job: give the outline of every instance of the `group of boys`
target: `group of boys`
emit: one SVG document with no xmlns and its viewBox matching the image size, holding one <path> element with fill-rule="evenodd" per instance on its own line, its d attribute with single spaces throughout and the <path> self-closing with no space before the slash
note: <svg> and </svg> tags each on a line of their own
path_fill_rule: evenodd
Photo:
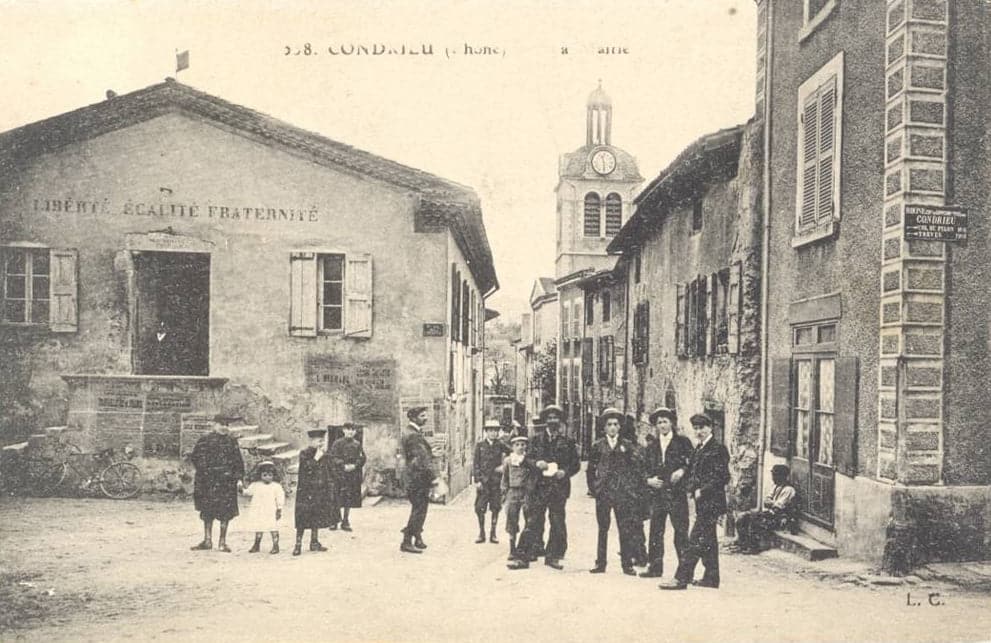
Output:
<svg viewBox="0 0 991 643">
<path fill-rule="evenodd" d="M 635 430 L 623 432 L 624 414 L 610 407 L 599 418 L 605 434 L 592 445 L 588 458 L 589 491 L 595 500 L 598 529 L 596 561 L 590 573 L 605 573 L 607 565 L 608 537 L 613 516 L 619 532 L 620 560 L 624 574 L 637 576 L 636 567 L 646 567 L 638 576 L 653 579 L 663 575 L 664 533 L 670 519 L 679 565 L 672 581 L 659 586 L 663 589 L 685 589 L 693 580 L 695 568 L 701 559 L 706 572 L 695 586 L 719 587 L 718 547 L 716 539 L 716 521 L 727 509 L 724 487 L 729 481 L 729 456 L 726 448 L 712 438 L 712 419 L 703 413 L 690 418 L 698 440 L 697 446 L 676 431 L 677 417 L 672 409 L 660 408 L 648 415 L 654 431 L 643 447 L 637 442 Z M 526 569 L 542 555 L 546 566 L 559 570 L 568 547 L 565 507 L 571 491 L 570 478 L 581 469 L 577 445 L 563 430 L 563 410 L 551 404 L 540 413 L 541 428 L 531 438 L 517 434 L 509 437 L 510 451 L 500 438 L 498 422 L 485 423 L 485 438 L 475 446 L 474 473 L 477 491 L 475 507 L 479 528 L 477 543 L 485 542 L 485 510 L 491 511 L 489 542 L 497 542 L 496 525 L 502 504 L 506 506 L 506 530 L 510 537 L 509 570 Z M 697 518 L 689 533 L 688 496 L 693 497 Z M 543 543 L 545 519 L 551 522 L 546 547 Z M 521 533 L 518 519 L 521 511 L 526 521 Z M 649 520 L 649 537 L 644 537 L 643 524 Z"/>
</svg>

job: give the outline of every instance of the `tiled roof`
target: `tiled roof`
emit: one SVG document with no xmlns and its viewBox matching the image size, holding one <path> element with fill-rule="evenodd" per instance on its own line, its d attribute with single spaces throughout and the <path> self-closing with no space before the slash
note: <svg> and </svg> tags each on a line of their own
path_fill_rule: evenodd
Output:
<svg viewBox="0 0 991 643">
<path fill-rule="evenodd" d="M 161 83 L 11 130 L 0 135 L 0 174 L 19 168 L 37 155 L 54 152 L 68 145 L 177 111 L 193 114 L 222 123 L 264 144 L 283 146 L 308 157 L 316 163 L 372 177 L 417 193 L 420 205 L 416 214 L 432 223 L 450 226 L 482 293 L 499 287 L 477 195 L 471 188 L 401 164 L 291 125 L 272 117 L 168 79 Z"/>
<path fill-rule="evenodd" d="M 702 136 L 682 151 L 674 161 L 657 175 L 634 199 L 636 210 L 607 247 L 607 253 L 618 254 L 639 244 L 648 224 L 652 221 L 659 221 L 669 209 L 698 184 L 716 180 L 729 165 L 735 170 L 739 155 L 741 138 L 746 125 L 738 125 Z"/>
</svg>

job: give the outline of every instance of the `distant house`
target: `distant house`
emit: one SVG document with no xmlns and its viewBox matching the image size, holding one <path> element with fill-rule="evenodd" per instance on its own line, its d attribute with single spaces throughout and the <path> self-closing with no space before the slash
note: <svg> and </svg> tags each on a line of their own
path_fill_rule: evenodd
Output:
<svg viewBox="0 0 991 643">
<path fill-rule="evenodd" d="M 471 189 L 309 132 L 170 80 L 0 134 L 0 251 L 3 276 L 0 358 L 6 375 L 0 383 L 0 430 L 10 437 L 38 425 L 68 422 L 93 446 L 131 445 L 141 454 L 176 458 L 187 451 L 196 435 L 189 417 L 220 413 L 244 418 L 283 443 L 300 444 L 309 428 L 353 420 L 363 424 L 370 475 L 394 476 L 399 432 L 408 406 L 421 404 L 430 408 L 429 432 L 452 492 L 468 484 L 471 451 L 481 420 L 484 301 L 498 286 L 478 200 Z"/>
</svg>

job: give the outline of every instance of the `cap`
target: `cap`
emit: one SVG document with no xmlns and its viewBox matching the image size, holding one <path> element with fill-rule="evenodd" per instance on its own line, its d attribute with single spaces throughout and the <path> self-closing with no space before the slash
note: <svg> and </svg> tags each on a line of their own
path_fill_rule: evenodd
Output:
<svg viewBox="0 0 991 643">
<path fill-rule="evenodd" d="M 690 417 L 690 424 L 697 426 L 703 425 L 712 427 L 713 423 L 712 419 L 708 415 L 704 414 L 696 414 Z"/>
<path fill-rule="evenodd" d="M 308 437 L 313 438 L 321 438 L 325 437 L 326 433 L 327 433 L 325 429 L 312 429 L 307 431 Z"/>
<path fill-rule="evenodd" d="M 490 419 L 484 422 L 483 430 L 490 430 L 488 429 L 496 430 L 500 429 L 500 424 L 498 420 Z"/>
<path fill-rule="evenodd" d="M 649 415 L 649 420 L 650 424 L 656 424 L 660 418 L 664 417 L 670 420 L 673 424 L 677 422 L 677 415 L 675 411 L 666 407 L 659 407 Z"/>
<path fill-rule="evenodd" d="M 611 407 L 607 408 L 601 413 L 600 418 L 604 424 L 608 419 L 614 418 L 618 420 L 621 425 L 625 418 L 625 416 L 619 410 Z"/>
<path fill-rule="evenodd" d="M 510 439 L 510 443 L 522 442 L 527 443 L 528 441 L 528 436 L 519 435 L 515 436 Z"/>
<path fill-rule="evenodd" d="M 562 419 L 564 415 L 563 409 L 559 406 L 554 404 L 550 404 L 543 409 L 540 413 L 539 417 L 541 422 L 545 422 L 548 414 L 552 412 L 556 413 Z"/>
</svg>

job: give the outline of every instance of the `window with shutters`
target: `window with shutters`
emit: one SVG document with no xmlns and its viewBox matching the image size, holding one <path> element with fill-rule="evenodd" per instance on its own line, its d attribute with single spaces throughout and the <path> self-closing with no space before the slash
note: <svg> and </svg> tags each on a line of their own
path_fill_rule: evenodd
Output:
<svg viewBox="0 0 991 643">
<path fill-rule="evenodd" d="M 462 342 L 466 345 L 470 344 L 471 309 L 470 290 L 467 281 L 462 281 L 461 288 L 461 334 Z"/>
<path fill-rule="evenodd" d="M 633 336 L 632 341 L 633 363 L 637 365 L 644 365 L 648 363 L 649 359 L 649 339 L 650 335 L 649 328 L 649 302 L 645 301 L 637 304 L 634 314 Z"/>
<path fill-rule="evenodd" d="M 604 386 L 609 386 L 613 384 L 614 372 L 613 374 L 615 356 L 614 347 L 614 336 L 602 336 L 599 341 L 599 361 L 598 376 L 600 384 Z"/>
<path fill-rule="evenodd" d="M 290 256 L 290 334 L 296 336 L 315 336 L 319 334 L 341 334 L 346 337 L 370 338 L 372 333 L 372 265 L 370 255 L 363 253 L 349 253 L 293 252 Z"/>
<path fill-rule="evenodd" d="M 450 288 L 451 316 L 450 325 L 452 342 L 457 342 L 461 340 L 460 329 L 461 331 L 461 314 L 460 310 L 461 306 L 460 289 L 461 278 L 456 264 L 451 263 L 451 284 Z"/>
<path fill-rule="evenodd" d="M 739 350 L 739 338 L 740 304 L 742 297 L 741 263 L 738 262 L 707 277 L 699 277 L 690 282 L 676 285 L 675 344 L 678 357 L 703 357 L 707 355 L 736 354 Z"/>
<path fill-rule="evenodd" d="M 618 193 L 611 193 L 606 197 L 605 204 L 605 236 L 609 237 L 617 235 L 622 227 L 622 199 Z"/>
<path fill-rule="evenodd" d="M 585 326 L 591 326 L 594 324 L 594 294 L 590 293 L 586 293 L 584 298 L 585 308 Z"/>
<path fill-rule="evenodd" d="M 597 237 L 601 236 L 601 200 L 598 194 L 591 192 L 585 196 L 584 203 L 584 236 L 591 237 Z"/>
<path fill-rule="evenodd" d="M 843 63 L 842 52 L 801 85 L 798 98 L 798 151 L 796 216 L 794 245 L 830 236 L 839 218 L 842 105 Z"/>
<path fill-rule="evenodd" d="M 609 322 L 611 318 L 611 292 L 607 290 L 602 292 L 602 319 L 603 323 Z"/>
<path fill-rule="evenodd" d="M 576 299 L 573 304 L 572 313 L 572 322 L 571 337 L 577 341 L 582 335 L 582 300 Z"/>
<path fill-rule="evenodd" d="M 586 386 L 590 386 L 594 383 L 593 379 L 594 371 L 594 342 L 593 338 L 586 338 L 582 340 L 581 366 L 582 370 L 582 383 Z"/>
<path fill-rule="evenodd" d="M 45 327 L 54 332 L 74 332 L 78 330 L 77 319 L 77 251 L 73 249 L 54 249 L 39 247 L 0 246 L 0 324 L 12 326 Z"/>
</svg>

